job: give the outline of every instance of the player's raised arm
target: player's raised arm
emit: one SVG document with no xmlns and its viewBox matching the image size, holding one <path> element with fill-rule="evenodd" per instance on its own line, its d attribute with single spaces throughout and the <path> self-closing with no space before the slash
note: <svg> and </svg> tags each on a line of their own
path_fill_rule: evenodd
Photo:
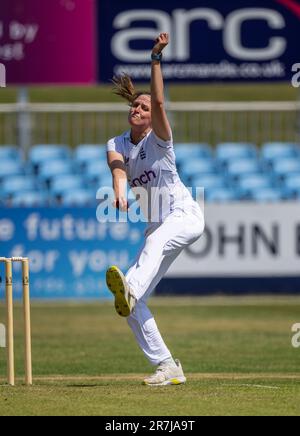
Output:
<svg viewBox="0 0 300 436">
<path fill-rule="evenodd" d="M 163 49 L 168 45 L 169 41 L 169 37 L 168 33 L 161 33 L 156 40 L 155 44 L 152 50 L 152 54 L 151 79 L 151 93 L 152 115 L 152 127 L 155 134 L 162 140 L 167 141 L 171 139 L 171 130 L 170 126 L 165 109 L 164 104 L 164 88 L 163 79 L 160 61 L 161 61 Z"/>
</svg>

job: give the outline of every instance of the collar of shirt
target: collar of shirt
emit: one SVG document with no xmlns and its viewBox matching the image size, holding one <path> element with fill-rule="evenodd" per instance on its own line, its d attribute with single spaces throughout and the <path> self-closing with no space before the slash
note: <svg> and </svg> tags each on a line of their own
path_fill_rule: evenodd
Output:
<svg viewBox="0 0 300 436">
<path fill-rule="evenodd" d="M 135 144 L 131 142 L 131 132 L 130 130 L 125 133 L 125 139 L 127 139 L 131 146 L 136 147 L 140 145 L 146 138 L 148 138 L 152 131 L 151 129 L 143 139 L 141 139 L 141 141 L 137 144 Z"/>
</svg>

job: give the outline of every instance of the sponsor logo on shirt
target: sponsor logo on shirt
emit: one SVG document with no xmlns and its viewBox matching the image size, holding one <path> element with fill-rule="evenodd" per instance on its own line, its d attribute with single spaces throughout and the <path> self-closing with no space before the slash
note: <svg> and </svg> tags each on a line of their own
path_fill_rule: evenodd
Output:
<svg viewBox="0 0 300 436">
<path fill-rule="evenodd" d="M 141 176 L 134 179 L 133 179 L 131 184 L 130 185 L 132 188 L 142 186 L 147 184 L 153 180 L 157 177 L 156 173 L 152 170 L 148 171 L 145 171 Z"/>
</svg>

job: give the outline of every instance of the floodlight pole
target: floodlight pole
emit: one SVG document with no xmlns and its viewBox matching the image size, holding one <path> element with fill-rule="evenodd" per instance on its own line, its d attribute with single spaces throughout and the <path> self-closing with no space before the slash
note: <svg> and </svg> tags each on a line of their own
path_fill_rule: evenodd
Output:
<svg viewBox="0 0 300 436">
<path fill-rule="evenodd" d="M 27 106 L 29 102 L 28 92 L 28 88 L 22 87 L 18 89 L 17 99 L 18 111 L 17 129 L 18 143 L 21 150 L 24 160 L 27 156 L 27 153 L 31 144 L 31 115 L 29 111 Z"/>
</svg>

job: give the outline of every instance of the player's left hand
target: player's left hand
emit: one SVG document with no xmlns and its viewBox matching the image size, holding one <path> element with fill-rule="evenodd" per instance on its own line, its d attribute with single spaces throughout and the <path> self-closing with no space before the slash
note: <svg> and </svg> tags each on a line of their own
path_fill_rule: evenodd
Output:
<svg viewBox="0 0 300 436">
<path fill-rule="evenodd" d="M 157 54 L 162 52 L 165 47 L 169 44 L 169 34 L 167 33 L 160 33 L 160 34 L 157 39 L 156 38 L 155 44 L 152 50 L 152 53 Z"/>
</svg>

